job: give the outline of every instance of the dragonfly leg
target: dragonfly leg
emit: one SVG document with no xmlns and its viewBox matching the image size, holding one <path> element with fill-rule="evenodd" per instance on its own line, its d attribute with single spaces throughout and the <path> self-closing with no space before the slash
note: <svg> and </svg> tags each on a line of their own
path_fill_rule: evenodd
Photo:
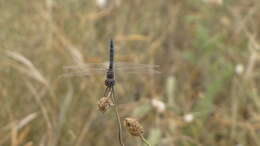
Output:
<svg viewBox="0 0 260 146">
<path fill-rule="evenodd" d="M 111 91 L 111 87 L 106 87 L 104 94 L 104 97 L 107 97 L 111 94 L 109 94 Z"/>
</svg>

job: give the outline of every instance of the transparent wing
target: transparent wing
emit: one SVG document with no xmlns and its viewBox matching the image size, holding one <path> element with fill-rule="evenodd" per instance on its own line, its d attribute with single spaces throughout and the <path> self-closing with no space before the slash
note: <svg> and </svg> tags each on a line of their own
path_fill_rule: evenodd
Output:
<svg viewBox="0 0 260 146">
<path fill-rule="evenodd" d="M 89 76 L 97 74 L 104 75 L 105 75 L 106 71 L 105 73 L 105 70 L 98 70 L 86 71 L 82 70 L 84 71 L 68 71 L 60 76 L 64 77 L 68 77 L 79 76 Z"/>
<path fill-rule="evenodd" d="M 79 65 L 65 66 L 64 68 L 68 73 L 64 74 L 67 76 L 80 76 L 84 75 L 86 76 L 96 74 L 105 74 L 108 68 L 108 62 L 104 62 L 106 63 L 90 63 Z M 116 66 L 114 68 L 116 73 L 120 73 L 120 72 L 128 74 L 128 73 L 132 74 L 139 73 L 143 73 L 154 74 L 161 73 L 155 69 L 159 67 L 158 65 L 146 64 L 140 64 L 124 62 L 117 62 L 113 64 Z"/>
<path fill-rule="evenodd" d="M 120 73 L 125 74 L 158 74 L 162 73 L 158 71 L 153 69 L 146 70 L 142 70 L 138 69 L 139 70 L 127 70 L 129 71 L 125 70 L 122 72 L 121 70 L 117 71 L 115 72 L 118 73 L 122 74 Z"/>
<path fill-rule="evenodd" d="M 140 64 L 136 63 L 124 62 L 116 62 L 115 65 L 116 68 L 158 68 L 159 66 L 160 65 L 146 64 Z"/>
<path fill-rule="evenodd" d="M 129 63 L 131 62 L 115 62 L 114 64 L 116 68 L 128 68 L 137 67 L 141 68 L 152 67 L 159 67 L 159 65 L 147 64 Z M 64 68 L 76 68 L 74 69 L 79 68 L 107 68 L 109 66 L 109 62 L 106 62 L 102 63 L 88 63 L 80 65 L 65 66 L 67 67 Z"/>
<path fill-rule="evenodd" d="M 66 66 L 64 67 L 65 73 L 61 76 L 65 77 L 80 76 L 89 76 L 93 75 L 98 74 L 104 75 L 105 74 L 107 69 L 104 67 L 101 68 L 101 66 L 99 67 L 86 66 L 84 65 L 85 66 L 79 65 L 75 65 L 73 66 Z"/>
<path fill-rule="evenodd" d="M 107 69 L 108 67 L 108 63 L 106 62 L 104 63 L 89 63 L 77 65 L 66 66 L 63 68 L 67 70 L 68 69 L 82 70 L 80 69 Z"/>
<path fill-rule="evenodd" d="M 159 66 L 160 65 L 144 64 L 129 63 L 125 62 L 117 62 L 119 63 L 115 63 L 115 71 L 118 72 L 122 72 L 128 74 L 128 73 L 133 74 L 139 74 L 137 73 L 144 74 L 154 74 L 161 73 L 157 70 Z"/>
</svg>

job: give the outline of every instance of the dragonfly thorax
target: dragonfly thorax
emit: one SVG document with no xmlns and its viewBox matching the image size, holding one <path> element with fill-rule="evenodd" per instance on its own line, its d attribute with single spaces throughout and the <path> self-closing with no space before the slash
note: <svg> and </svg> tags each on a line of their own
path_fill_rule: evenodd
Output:
<svg viewBox="0 0 260 146">
<path fill-rule="evenodd" d="M 107 87 L 111 87 L 115 85 L 114 72 L 112 70 L 108 70 L 107 73 L 106 77 L 105 84 Z"/>
<path fill-rule="evenodd" d="M 112 79 L 114 79 L 114 72 L 112 70 L 108 70 L 106 74 L 106 77 Z"/>
<path fill-rule="evenodd" d="M 115 85 L 115 80 L 113 79 L 109 79 L 109 78 L 105 80 L 105 84 L 107 87 L 111 87 Z"/>
</svg>

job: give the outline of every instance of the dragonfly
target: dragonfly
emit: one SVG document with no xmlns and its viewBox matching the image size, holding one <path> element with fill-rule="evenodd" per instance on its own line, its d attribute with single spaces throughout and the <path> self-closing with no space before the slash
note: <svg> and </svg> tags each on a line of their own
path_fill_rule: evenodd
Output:
<svg viewBox="0 0 260 146">
<path fill-rule="evenodd" d="M 121 145 L 121 146 L 125 146 L 124 145 L 122 137 L 122 130 L 119 113 L 118 112 L 118 99 L 116 98 L 114 89 L 115 83 L 115 73 L 119 71 L 123 71 L 125 73 L 145 73 L 154 74 L 161 73 L 155 69 L 159 66 L 157 65 L 141 64 L 137 64 L 125 62 L 115 62 L 114 59 L 115 53 L 114 44 L 113 40 L 110 40 L 109 53 L 109 62 L 107 63 L 90 63 L 82 64 L 71 66 L 65 66 L 66 71 L 67 70 L 76 70 L 76 72 L 69 73 L 66 75 L 71 76 L 77 75 L 76 76 L 80 75 L 89 76 L 98 73 L 106 73 L 105 85 L 106 87 L 104 94 L 104 98 L 101 98 L 99 101 L 103 101 L 101 99 L 112 99 L 112 102 L 115 107 L 116 114 L 118 125 L 118 131 L 119 141 Z"/>
<path fill-rule="evenodd" d="M 106 74 L 105 84 L 107 87 L 111 87 L 115 85 L 115 74 L 120 72 L 126 74 L 157 74 L 161 73 L 156 69 L 160 66 L 159 65 L 147 64 L 142 64 L 127 62 L 115 62 L 114 59 L 115 54 L 114 41 L 110 39 L 109 52 L 109 60 L 108 62 L 100 63 L 88 63 L 80 64 L 69 66 L 65 66 L 64 69 L 68 72 L 63 75 L 66 76 L 89 76 L 97 74 Z"/>
</svg>

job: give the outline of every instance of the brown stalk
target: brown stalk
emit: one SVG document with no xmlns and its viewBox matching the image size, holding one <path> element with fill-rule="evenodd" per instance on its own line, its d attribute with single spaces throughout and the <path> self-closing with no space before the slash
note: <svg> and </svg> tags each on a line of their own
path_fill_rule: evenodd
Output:
<svg viewBox="0 0 260 146">
<path fill-rule="evenodd" d="M 118 127 L 118 131 L 119 141 L 121 146 L 125 146 L 124 145 L 122 137 L 122 127 L 120 119 L 120 116 L 118 110 L 118 100 L 115 95 L 115 90 L 113 86 L 112 88 L 112 97 L 111 95 L 112 99 L 112 100 L 114 103 L 115 104 L 114 109 L 116 115 Z"/>
</svg>

